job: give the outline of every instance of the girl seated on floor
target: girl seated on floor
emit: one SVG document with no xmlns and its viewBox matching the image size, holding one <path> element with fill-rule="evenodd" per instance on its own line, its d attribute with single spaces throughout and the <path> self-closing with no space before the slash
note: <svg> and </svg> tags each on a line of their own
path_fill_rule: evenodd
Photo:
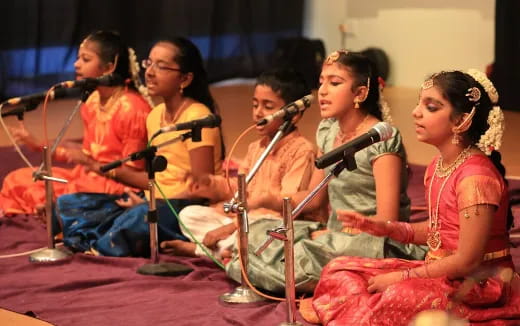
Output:
<svg viewBox="0 0 520 326">
<path fill-rule="evenodd" d="M 64 244 L 78 251 L 89 251 L 106 256 L 145 256 L 149 254 L 149 226 L 144 220 L 150 205 L 131 191 L 125 197 L 97 193 L 81 193 L 59 196 L 57 203 L 63 226 Z M 142 63 L 145 70 L 146 85 L 150 95 L 162 98 L 163 103 L 154 108 L 147 118 L 146 124 L 149 137 L 163 127 L 203 118 L 216 111 L 216 106 L 210 93 L 207 77 L 200 52 L 192 42 L 181 37 L 158 41 L 152 48 L 147 59 Z M 155 173 L 155 180 L 177 212 L 189 205 L 209 203 L 207 199 L 190 193 L 188 188 L 187 175 L 197 176 L 217 173 L 221 171 L 224 150 L 220 128 L 201 128 L 201 141 L 196 142 L 191 139 L 161 147 L 157 150 L 157 155 L 163 155 L 167 160 L 168 164 L 165 171 Z M 180 231 L 177 220 L 157 191 L 159 200 L 157 202 L 159 240 L 186 239 Z M 176 131 L 162 134 L 153 139 L 152 145 L 158 145 L 186 132 Z M 133 185 L 146 190 L 148 183 L 148 174 L 144 172 L 132 178 Z M 125 170 L 118 168 L 113 171 L 115 179 L 126 178 Z"/>
<path fill-rule="evenodd" d="M 513 220 L 504 176 L 505 172 L 498 150 L 504 128 L 504 116 L 497 104 L 498 95 L 493 85 L 482 72 L 471 70 L 466 73 L 459 71 L 442 72 L 435 74 L 423 84 L 418 105 L 413 111 L 418 140 L 435 146 L 440 153 L 427 168 L 424 180 L 429 211 L 429 221 L 415 223 L 374 221 L 356 212 L 338 210 L 338 217 L 346 227 L 356 228 L 376 236 L 387 236 L 403 243 L 427 244 L 429 248 L 425 261 L 410 261 L 399 259 L 374 259 L 355 257 L 342 257 L 332 260 L 324 269 L 310 306 L 305 304 L 300 308 L 306 319 L 329 325 L 407 325 L 415 315 L 424 310 L 435 309 L 445 310 L 472 323 L 500 325 L 517 325 L 520 318 L 520 277 L 515 272 L 509 249 L 510 245 L 508 232 Z"/>
<path fill-rule="evenodd" d="M 307 189 L 314 167 L 315 150 L 313 145 L 301 135 L 295 126 L 291 126 L 282 139 L 277 143 L 248 186 L 248 210 L 249 222 L 262 218 L 273 218 L 277 219 L 281 218 L 282 198 Z M 180 219 L 189 231 L 219 258 L 229 257 L 231 248 L 236 238 L 234 215 L 223 213 L 223 201 L 231 199 L 236 190 L 236 180 L 231 180 L 232 189 L 229 188 L 223 175 L 207 175 L 193 178 L 191 192 L 201 194 L 218 202 L 210 207 L 198 206 L 188 206 L 179 213 Z M 280 69 L 262 73 L 257 79 L 253 97 L 252 117 L 255 123 L 267 116 L 276 112 L 285 105 L 301 98 L 310 92 L 301 76 L 292 70 Z M 248 173 L 264 151 L 284 121 L 280 119 L 256 128 L 260 138 L 249 145 L 247 154 L 239 169 L 239 173 Z M 197 247 L 195 243 L 178 240 L 161 242 L 163 251 L 178 255 L 196 256 L 204 254 L 202 248 Z"/>
</svg>

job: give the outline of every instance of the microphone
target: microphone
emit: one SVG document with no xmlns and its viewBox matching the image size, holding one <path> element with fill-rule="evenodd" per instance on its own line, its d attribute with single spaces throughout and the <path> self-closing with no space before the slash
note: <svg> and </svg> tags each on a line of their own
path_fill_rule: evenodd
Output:
<svg viewBox="0 0 520 326">
<path fill-rule="evenodd" d="M 276 119 L 281 118 L 289 117 L 294 115 L 303 111 L 310 106 L 314 98 L 314 95 L 309 94 L 298 100 L 288 104 L 283 107 L 275 113 L 267 116 L 258 121 L 256 125 L 261 126 L 265 125 Z"/>
<path fill-rule="evenodd" d="M 86 78 L 78 80 L 72 81 L 66 81 L 59 84 L 62 87 L 69 88 L 73 88 L 77 87 L 85 89 L 94 88 L 101 86 L 116 86 L 124 84 L 124 79 L 120 76 L 116 74 L 109 74 L 105 75 L 95 78 Z"/>
<path fill-rule="evenodd" d="M 44 100 L 47 94 L 47 91 L 43 92 L 19 97 L 12 98 L 7 100 L 3 103 L 4 105 L 15 106 L 24 103 L 29 103 L 33 104 L 35 103 L 39 103 Z M 79 95 L 78 91 L 74 89 L 57 88 L 50 92 L 49 97 L 50 100 L 61 98 L 77 96 Z"/>
<path fill-rule="evenodd" d="M 174 125 L 161 128 L 153 134 L 152 138 L 154 138 L 158 135 L 164 133 L 174 131 L 193 129 L 200 128 L 212 128 L 220 126 L 221 122 L 221 117 L 217 115 L 208 115 L 207 117 L 190 121 L 188 122 L 178 123 Z"/>
<path fill-rule="evenodd" d="M 315 165 L 318 169 L 322 169 L 339 161 L 343 160 L 345 151 L 350 151 L 354 153 L 380 141 L 384 141 L 392 137 L 393 131 L 391 125 L 385 122 L 379 122 L 366 133 L 334 149 L 315 160 Z"/>
</svg>

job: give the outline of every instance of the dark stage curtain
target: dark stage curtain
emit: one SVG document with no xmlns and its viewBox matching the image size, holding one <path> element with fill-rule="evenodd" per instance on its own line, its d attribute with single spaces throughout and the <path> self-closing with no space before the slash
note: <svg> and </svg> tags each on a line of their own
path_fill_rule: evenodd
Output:
<svg viewBox="0 0 520 326">
<path fill-rule="evenodd" d="M 520 111 L 520 99 L 518 95 L 520 84 L 520 21 L 518 17 L 520 13 L 520 1 L 516 0 L 496 0 L 496 18 L 495 41 L 495 61 L 492 74 L 493 81 L 499 93 L 500 103 L 503 109 L 510 110 Z"/>
<path fill-rule="evenodd" d="M 190 38 L 200 49 L 207 65 L 210 81 L 216 81 L 236 77 L 254 77 L 267 68 L 273 60 L 277 39 L 302 36 L 303 0 L 105 0 L 1 0 L 0 7 L 3 17 L 0 24 L 0 97 L 9 97 L 46 89 L 56 82 L 73 78 L 73 65 L 78 45 L 88 33 L 101 29 L 118 30 L 129 45 L 135 48 L 139 59 L 145 58 L 153 42 L 162 36 L 181 35 Z"/>
</svg>

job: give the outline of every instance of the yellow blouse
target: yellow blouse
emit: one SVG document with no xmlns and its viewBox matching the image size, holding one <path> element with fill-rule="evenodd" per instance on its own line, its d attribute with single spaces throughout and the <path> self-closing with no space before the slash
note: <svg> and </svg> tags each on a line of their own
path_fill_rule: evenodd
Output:
<svg viewBox="0 0 520 326">
<path fill-rule="evenodd" d="M 202 128 L 201 137 L 201 142 L 193 142 L 191 138 L 161 147 L 157 150 L 157 155 L 162 155 L 167 159 L 168 163 L 166 170 L 156 173 L 155 177 L 156 181 L 168 198 L 188 198 L 187 190 L 188 186 L 186 177 L 190 174 L 191 170 L 189 151 L 199 147 L 208 146 L 212 146 L 214 150 L 214 169 L 215 173 L 221 173 L 222 167 L 221 156 L 222 150 L 221 145 L 220 128 Z M 174 123 L 181 123 L 203 118 L 211 114 L 210 110 L 202 103 L 193 103 L 185 109 Z M 154 108 L 147 118 L 147 129 L 149 138 L 158 130 L 161 128 L 161 120 L 164 114 L 166 108 L 164 104 L 160 104 Z M 158 145 L 166 141 L 171 140 L 189 131 L 190 130 L 184 130 L 160 134 L 152 141 L 152 145 Z M 159 199 L 161 195 L 157 193 Z"/>
</svg>

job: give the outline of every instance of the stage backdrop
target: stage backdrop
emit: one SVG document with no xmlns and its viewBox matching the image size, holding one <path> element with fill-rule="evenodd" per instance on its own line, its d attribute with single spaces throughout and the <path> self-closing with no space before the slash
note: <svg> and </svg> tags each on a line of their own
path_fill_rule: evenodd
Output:
<svg viewBox="0 0 520 326">
<path fill-rule="evenodd" d="M 520 100 L 518 95 L 520 84 L 520 20 L 517 18 L 520 13 L 520 1 L 516 0 L 496 0 L 496 9 L 495 50 L 495 61 L 493 69 L 492 78 L 500 97 L 500 104 L 504 109 L 511 110 L 520 111 Z"/>
<path fill-rule="evenodd" d="M 8 0 L 0 2 L 0 10 L 3 14 L 0 23 L 0 96 L 4 98 L 43 90 L 56 82 L 73 78 L 73 67 L 79 43 L 90 32 L 101 29 L 118 30 L 129 45 L 134 47 L 140 59 L 145 58 L 153 42 L 162 36 L 179 35 L 188 37 L 199 47 L 206 62 L 211 82 L 236 77 L 254 77 L 272 63 L 276 40 L 291 37 L 300 37 L 302 32 L 303 0 L 112 0 L 108 1 L 90 0 Z"/>
</svg>

